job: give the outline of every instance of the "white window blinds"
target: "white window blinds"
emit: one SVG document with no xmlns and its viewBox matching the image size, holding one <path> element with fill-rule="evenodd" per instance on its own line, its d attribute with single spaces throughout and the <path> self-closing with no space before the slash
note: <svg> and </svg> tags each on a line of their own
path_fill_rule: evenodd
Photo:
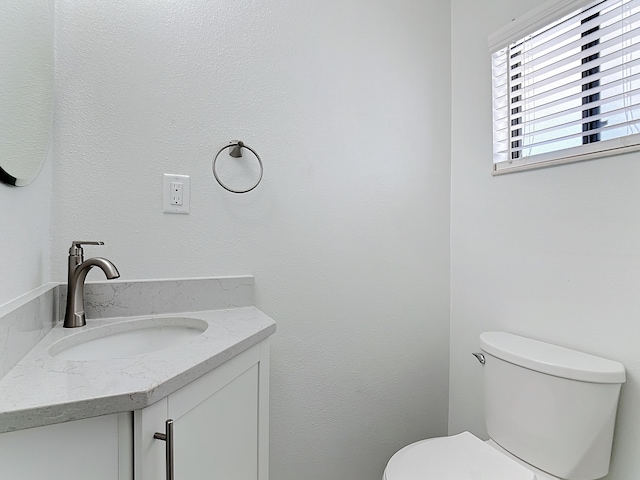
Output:
<svg viewBox="0 0 640 480">
<path fill-rule="evenodd" d="M 640 0 L 601 0 L 592 3 L 492 53 L 494 145 L 494 173 L 500 173 L 520 169 L 578 160 L 640 148 Z"/>
</svg>

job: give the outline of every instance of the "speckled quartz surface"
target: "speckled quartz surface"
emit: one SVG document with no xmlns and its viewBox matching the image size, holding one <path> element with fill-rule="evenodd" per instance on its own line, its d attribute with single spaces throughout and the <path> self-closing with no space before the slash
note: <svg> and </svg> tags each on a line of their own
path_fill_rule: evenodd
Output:
<svg viewBox="0 0 640 480">
<path fill-rule="evenodd" d="M 225 277 L 155 280 L 94 282 L 86 284 L 84 294 L 85 311 L 88 318 L 102 318 L 137 315 L 148 315 L 189 311 L 197 311 L 248 306 L 254 305 L 254 278 L 247 276 Z M 60 320 L 63 320 L 66 306 L 67 284 L 61 284 L 59 290 Z"/>
<path fill-rule="evenodd" d="M 18 299 L 0 307 L 0 379 L 8 372 L 55 326 L 57 317 L 57 286 L 53 284 L 48 284 Z"/>
<path fill-rule="evenodd" d="M 61 322 L 45 335 L 0 381 L 0 433 L 97 416 L 141 409 L 158 401 L 266 338 L 275 332 L 275 321 L 253 306 L 237 306 L 231 308 L 213 309 L 190 312 L 155 313 L 154 317 L 187 317 L 206 322 L 208 326 L 203 333 L 184 344 L 140 355 L 104 360 L 63 360 L 49 354 L 49 348 L 55 342 L 97 327 L 116 330 L 115 324 L 140 320 L 149 316 L 128 316 L 87 320 L 87 326 L 76 329 L 63 329 Z"/>
</svg>

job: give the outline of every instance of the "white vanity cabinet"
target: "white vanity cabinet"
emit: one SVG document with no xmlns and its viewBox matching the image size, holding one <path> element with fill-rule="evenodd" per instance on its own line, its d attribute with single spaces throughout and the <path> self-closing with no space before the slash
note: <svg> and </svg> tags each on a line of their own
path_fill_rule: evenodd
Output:
<svg viewBox="0 0 640 480">
<path fill-rule="evenodd" d="M 142 410 L 133 412 L 133 451 L 134 475 L 136 480 L 160 480 L 166 478 L 167 449 L 165 440 L 154 438 L 155 433 L 165 434 L 166 420 L 173 419 L 173 459 L 175 480 L 228 480 L 268 480 L 268 443 L 269 343 L 266 339 L 160 401 Z"/>
<path fill-rule="evenodd" d="M 166 480 L 166 442 L 154 438 L 155 432 L 164 433 L 166 419 L 174 420 L 174 450 L 175 480 L 268 480 L 269 342 L 267 338 L 159 401 L 141 410 L 95 417 L 0 434 L 0 477 L 15 480 Z"/>
<path fill-rule="evenodd" d="M 0 480 L 162 480 L 166 478 L 165 440 L 154 438 L 155 433 L 164 433 L 166 420 L 173 419 L 175 480 L 268 480 L 269 338 L 276 330 L 275 321 L 254 306 L 253 277 L 204 278 L 96 284 L 87 285 L 85 305 L 91 307 L 90 323 L 80 329 L 64 328 L 59 309 L 66 295 L 63 286 L 47 286 L 8 306 L 0 306 L 0 326 L 6 327 L 8 349 L 0 349 Z"/>
</svg>

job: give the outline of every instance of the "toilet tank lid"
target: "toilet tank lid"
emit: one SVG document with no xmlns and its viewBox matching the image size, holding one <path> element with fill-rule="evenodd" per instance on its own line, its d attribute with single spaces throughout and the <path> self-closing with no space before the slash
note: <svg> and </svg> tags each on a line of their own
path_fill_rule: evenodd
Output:
<svg viewBox="0 0 640 480">
<path fill-rule="evenodd" d="M 566 348 L 504 332 L 485 332 L 480 335 L 480 346 L 484 352 L 508 362 L 539 372 L 563 378 L 594 383 L 622 383 L 626 382 L 625 368 L 620 362 L 614 361 Z"/>
</svg>

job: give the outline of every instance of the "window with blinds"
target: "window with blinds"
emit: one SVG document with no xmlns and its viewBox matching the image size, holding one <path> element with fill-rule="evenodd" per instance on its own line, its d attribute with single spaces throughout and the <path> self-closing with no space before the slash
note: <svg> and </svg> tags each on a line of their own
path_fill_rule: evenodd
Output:
<svg viewBox="0 0 640 480">
<path fill-rule="evenodd" d="M 640 148 L 640 0 L 600 0 L 584 6 L 543 27 L 494 51 L 492 55 L 494 146 L 494 174 L 614 154 Z"/>
</svg>

